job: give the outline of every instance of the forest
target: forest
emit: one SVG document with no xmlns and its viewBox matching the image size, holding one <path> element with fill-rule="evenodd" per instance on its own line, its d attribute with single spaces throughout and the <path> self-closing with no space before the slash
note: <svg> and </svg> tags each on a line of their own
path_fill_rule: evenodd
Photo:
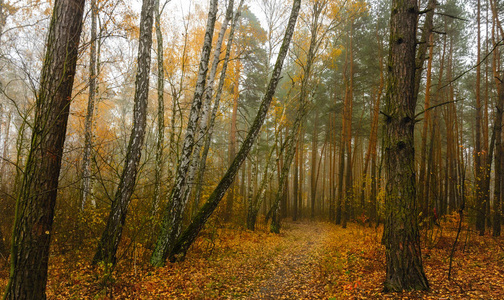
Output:
<svg viewBox="0 0 504 300">
<path fill-rule="evenodd" d="M 4 300 L 23 299 L 504 299 L 504 239 L 501 235 L 504 188 L 504 65 L 500 47 L 504 45 L 504 2 L 497 0 L 193 0 L 0 0 L 0 288 Z"/>
</svg>

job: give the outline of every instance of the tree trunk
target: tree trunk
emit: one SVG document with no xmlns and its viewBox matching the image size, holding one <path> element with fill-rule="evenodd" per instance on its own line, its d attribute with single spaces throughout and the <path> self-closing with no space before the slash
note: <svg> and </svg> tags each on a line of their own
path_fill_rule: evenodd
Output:
<svg viewBox="0 0 504 300">
<path fill-rule="evenodd" d="M 256 195 L 253 195 L 253 184 L 249 184 L 248 207 L 247 220 L 247 228 L 252 231 L 255 230 L 255 226 L 258 213 L 265 196 L 264 194 L 267 184 L 273 179 L 274 172 L 269 172 L 269 168 L 274 164 L 271 160 L 274 152 L 275 152 L 278 139 L 278 133 L 275 138 L 275 142 L 269 153 L 266 164 L 260 184 L 256 191 Z M 257 168 L 254 168 L 251 164 L 251 171 L 249 176 L 255 178 L 254 183 L 257 183 L 256 172 L 257 174 Z"/>
<path fill-rule="evenodd" d="M 303 209 L 303 198 L 304 190 L 303 192 L 304 186 L 305 168 L 304 161 L 305 163 L 304 152 L 304 128 L 301 128 L 301 132 L 300 134 L 298 146 L 299 162 L 299 183 L 298 190 L 299 188 L 298 205 L 299 205 L 298 210 L 298 219 L 302 219 Z"/>
<path fill-rule="evenodd" d="M 195 197 L 193 205 L 193 216 L 198 211 L 201 196 L 203 179 L 206 167 L 206 162 L 212 138 L 215 121 L 219 107 L 225 81 L 226 73 L 233 43 L 236 25 L 240 16 L 243 3 L 244 0 L 240 0 L 237 10 L 234 16 L 230 30 L 226 47 L 226 52 L 215 97 L 214 105 L 213 105 L 211 113 L 209 117 L 208 125 L 204 125 L 200 126 L 200 133 L 204 134 L 204 143 L 200 160 L 198 164 L 195 192 Z M 211 90 L 206 93 L 207 98 L 211 96 Z M 202 126 L 207 126 L 205 131 L 201 131 Z M 203 115 L 202 123 L 205 123 Z"/>
<path fill-rule="evenodd" d="M 495 115 L 494 128 L 493 127 L 495 139 L 495 169 L 494 192 L 494 205 L 493 212 L 494 210 L 493 225 L 493 236 L 500 236 L 501 232 L 501 215 L 502 191 L 503 187 L 502 186 L 503 171 L 502 167 L 503 163 L 503 159 L 502 154 L 503 154 L 502 139 L 502 119 L 504 104 L 504 84 L 499 81 L 497 108 Z"/>
<path fill-rule="evenodd" d="M 311 194 L 311 219 L 315 218 L 316 193 L 317 191 L 317 165 L 318 143 L 318 110 L 315 110 L 315 117 L 313 127 L 314 125 L 312 136 L 312 141 L 311 174 L 311 190 L 310 188 Z"/>
<path fill-rule="evenodd" d="M 233 86 L 233 107 L 231 119 L 230 130 L 228 157 L 229 165 L 232 163 L 236 155 L 237 133 L 237 118 L 238 110 L 239 88 L 240 74 L 241 64 L 237 61 Z M 231 185 L 227 194 L 226 202 L 225 221 L 229 222 L 233 213 L 233 208 L 235 183 L 233 182 Z"/>
<path fill-rule="evenodd" d="M 191 157 L 195 143 L 195 136 L 197 129 L 205 86 L 212 45 L 212 39 L 217 15 L 218 1 L 212 0 L 210 4 L 203 47 L 200 62 L 197 81 L 183 145 L 181 156 L 178 163 L 174 187 L 171 192 L 168 200 L 168 204 L 164 212 L 161 228 L 154 251 L 151 258 L 151 263 L 156 266 L 162 266 L 168 255 L 171 249 L 173 244 L 179 236 L 181 230 L 183 213 L 186 206 L 186 200 L 185 196 L 187 181 L 186 182 L 187 174 L 191 161 Z"/>
<path fill-rule="evenodd" d="M 85 0 L 72 0 L 66 1 L 56 0 L 53 9 L 39 89 L 36 101 L 35 114 L 31 142 L 32 146 L 28 155 L 24 173 L 17 200 L 11 252 L 11 266 L 9 280 L 4 299 L 45 299 L 50 242 L 58 184 L 70 104 L 72 97 L 72 90 L 76 68 Z"/>
<path fill-rule="evenodd" d="M 82 176 L 81 199 L 81 210 L 84 211 L 86 203 L 90 195 L 91 189 L 91 153 L 93 145 L 93 121 L 95 106 L 95 99 L 97 87 L 97 67 L 96 69 L 97 57 L 96 45 L 97 37 L 97 21 L 98 9 L 96 4 L 96 0 L 91 0 L 91 30 L 90 53 L 89 80 L 89 94 L 87 107 L 87 111 L 85 119 L 85 130 L 84 137 L 85 137 L 83 158 L 82 163 Z M 96 203 L 92 199 L 92 206 L 95 207 Z"/>
<path fill-rule="evenodd" d="M 350 24 L 350 31 L 348 53 L 348 57 L 350 68 L 348 78 L 348 82 L 346 82 L 345 104 L 344 111 L 345 126 L 344 135 L 344 145 L 346 148 L 346 163 L 345 186 L 345 192 L 342 219 L 342 227 L 346 229 L 350 214 L 350 206 L 353 199 L 353 190 L 352 165 L 353 167 L 352 158 L 352 124 L 353 102 L 353 64 L 353 24 Z"/>
<path fill-rule="evenodd" d="M 342 224 L 342 212 L 344 200 L 344 179 L 345 173 L 344 175 L 345 167 L 345 150 L 346 148 L 344 138 L 344 131 L 346 126 L 345 123 L 345 118 L 342 118 L 342 128 L 340 142 L 340 153 L 338 162 L 339 164 L 338 172 L 337 197 L 336 205 L 335 220 L 336 225 Z"/>
<path fill-rule="evenodd" d="M 6 172 L 5 168 L 8 163 L 9 149 L 10 128 L 12 120 L 12 112 L 9 112 L 7 119 L 5 123 L 5 133 L 3 142 L 3 146 L 2 161 L 0 161 L 0 188 L 4 188 L 4 182 L 6 174 L 4 173 Z"/>
<path fill-rule="evenodd" d="M 197 132 L 197 137 L 193 152 L 191 163 L 187 175 L 184 194 L 184 198 L 183 202 L 187 203 L 194 189 L 195 179 L 198 170 L 201 163 L 200 154 L 202 148 L 207 134 L 209 124 L 209 120 L 211 116 L 211 104 L 214 94 L 214 85 L 218 67 L 220 60 L 221 51 L 224 37 L 229 22 L 233 16 L 233 9 L 234 1 L 229 1 L 226 11 L 226 16 L 219 33 L 213 54 L 213 60 L 211 66 L 207 84 L 202 100 L 201 115 Z M 199 206 L 199 198 L 193 202 L 193 214 Z M 199 181 L 197 184 L 200 189 L 201 187 Z M 227 72 L 224 68 L 222 72 Z"/>
<path fill-rule="evenodd" d="M 484 177 L 486 173 L 484 169 L 485 165 L 481 162 L 484 162 L 484 156 L 482 152 L 483 148 L 482 147 L 481 137 L 482 131 L 481 127 L 482 119 L 482 109 L 480 92 L 481 72 L 480 64 L 478 64 L 476 68 L 476 105 L 475 114 L 476 112 L 475 121 L 475 146 L 474 150 L 475 164 L 475 171 L 476 177 L 475 181 L 476 203 L 476 229 L 480 235 L 484 235 L 485 229 L 485 213 L 486 209 L 484 185 Z M 480 28 L 480 0 L 477 0 L 477 61 L 479 62 L 481 57 L 480 50 L 481 39 Z"/>
<path fill-rule="evenodd" d="M 298 189 L 299 183 L 299 141 L 296 147 L 296 151 L 295 155 L 294 166 L 293 187 L 293 221 L 297 221 L 298 217 L 298 211 L 299 191 L 299 187 Z"/>
<path fill-rule="evenodd" d="M 284 159 L 279 172 L 279 183 L 274 202 L 271 209 L 272 215 L 272 220 L 270 230 L 273 233 L 279 233 L 281 226 L 280 222 L 281 218 L 280 212 L 281 206 L 281 200 L 287 180 L 290 168 L 295 152 L 299 137 L 299 132 L 304 118 L 307 112 L 307 107 L 308 103 L 306 98 L 307 94 L 307 82 L 308 74 L 304 74 L 303 80 L 299 102 L 298 110 L 296 114 L 296 118 L 293 124 L 292 128 L 281 147 L 281 153 L 278 155 L 283 155 Z M 311 69 L 308 66 L 306 70 Z"/>
<path fill-rule="evenodd" d="M 301 0 L 294 0 L 292 10 L 284 37 L 270 81 L 257 115 L 253 122 L 247 135 L 233 162 L 222 179 L 209 197 L 209 198 L 199 211 L 188 227 L 177 240 L 173 247 L 169 256 L 170 261 L 184 258 L 188 250 L 207 221 L 219 203 L 232 182 L 241 165 L 246 158 L 256 139 L 267 114 L 269 107 L 274 95 L 280 76 L 284 59 L 287 53 L 294 30 L 301 3 Z"/>
<path fill-rule="evenodd" d="M 420 247 L 420 239 L 417 215 L 414 161 L 414 153 L 415 95 L 415 56 L 418 9 L 416 0 L 409 0 L 403 1 L 393 0 L 390 27 L 390 48 L 388 66 L 388 75 L 385 102 L 386 128 L 385 151 L 385 165 L 387 180 L 385 194 L 385 203 L 386 223 L 384 234 L 384 240 L 386 248 L 386 278 L 383 289 L 387 292 L 400 292 L 404 290 L 429 290 L 429 285 L 423 269 Z"/>
<path fill-rule="evenodd" d="M 103 261 L 106 265 L 115 265 L 116 261 L 116 254 L 122 234 L 122 230 L 125 222 L 128 208 L 135 186 L 139 163 L 145 134 L 147 110 L 151 56 L 153 15 L 155 0 L 143 0 L 140 23 L 140 30 L 138 54 L 138 67 L 136 76 L 133 115 L 133 126 L 128 145 L 125 162 L 118 186 L 111 207 L 111 211 L 109 215 L 105 229 L 99 242 L 97 250 L 93 259 L 93 265 Z"/>
<path fill-rule="evenodd" d="M 284 159 L 279 176 L 279 185 L 275 201 L 272 207 L 272 213 L 271 232 L 276 233 L 280 233 L 280 221 L 281 217 L 280 213 L 281 205 L 280 198 L 285 187 L 292 162 L 300 134 L 300 130 L 308 110 L 309 85 L 310 81 L 312 67 L 315 61 L 317 52 L 320 44 L 318 28 L 319 28 L 319 20 L 326 3 L 316 2 L 313 5 L 312 23 L 310 25 L 310 42 L 307 54 L 306 64 L 303 67 L 303 71 L 299 96 L 299 102 L 295 120 L 282 148 L 287 150 Z M 313 168 L 312 167 L 311 190 L 312 195 L 311 208 L 311 217 L 314 218 L 315 198 L 316 174 L 315 176 L 316 162 L 316 153 L 314 157 L 312 152 Z M 315 137 L 317 133 L 316 128 L 313 133 Z M 312 151 L 317 151 L 315 145 L 315 149 L 312 148 Z M 318 143 L 315 138 L 315 144 Z"/>
<path fill-rule="evenodd" d="M 157 113 L 157 134 L 155 158 L 154 193 L 151 210 L 151 216 L 154 217 L 157 215 L 161 195 L 162 185 L 163 168 L 164 162 L 163 157 L 165 124 L 164 119 L 165 115 L 164 100 L 164 56 L 163 35 L 161 29 L 160 0 L 155 0 L 154 14 L 155 16 L 155 27 L 157 43 L 157 102 L 158 106 Z"/>
<path fill-rule="evenodd" d="M 0 229 L 0 259 L 3 259 L 6 263 L 8 260 L 9 252 L 5 242 L 3 234 L 1 228 Z"/>
<path fill-rule="evenodd" d="M 497 103 L 497 110 L 495 116 L 494 130 L 495 134 L 495 145 L 496 149 L 495 154 L 495 173 L 494 204 L 493 229 L 493 236 L 500 236 L 501 232 L 502 216 L 502 199 L 504 196 L 504 145 L 502 145 L 502 117 L 504 106 L 504 84 L 498 74 L 499 51 L 497 48 L 494 53 L 493 72 L 497 87 L 498 98 Z M 496 24 L 496 28 L 501 37 L 504 36 L 504 31 L 501 25 L 497 9 L 497 5 L 495 1 L 490 1 L 493 18 Z"/>
<path fill-rule="evenodd" d="M 336 140 L 335 119 L 336 112 L 333 116 L 329 121 L 329 127 L 331 134 L 330 161 L 329 189 L 330 191 L 329 196 L 329 222 L 335 222 L 336 212 L 336 154 Z"/>
</svg>

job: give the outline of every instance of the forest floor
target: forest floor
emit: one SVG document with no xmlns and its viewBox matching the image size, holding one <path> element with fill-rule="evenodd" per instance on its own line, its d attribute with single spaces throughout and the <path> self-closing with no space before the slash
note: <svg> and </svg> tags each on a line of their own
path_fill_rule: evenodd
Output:
<svg viewBox="0 0 504 300">
<path fill-rule="evenodd" d="M 280 235 L 269 233 L 263 224 L 254 232 L 238 228 L 216 227 L 207 228 L 191 249 L 185 261 L 178 263 L 170 263 L 161 269 L 148 266 L 148 251 L 143 252 L 139 247 L 127 258 L 122 258 L 113 272 L 107 272 L 103 266 L 94 268 L 89 265 L 90 254 L 80 256 L 75 253 L 54 255 L 51 259 L 47 291 L 48 299 L 402 299 L 504 299 L 504 238 L 480 237 L 464 226 L 453 257 L 452 278 L 448 280 L 449 259 L 456 233 L 457 216 L 452 216 L 439 227 L 422 231 L 424 266 L 432 290 L 428 292 L 405 292 L 401 294 L 382 294 L 382 285 L 385 275 L 385 262 L 384 249 L 380 242 L 382 230 L 352 223 L 345 229 L 332 224 L 320 222 L 285 222 Z M 7 280 L 7 271 L 5 266 L 0 273 L 0 289 L 4 290 Z"/>
</svg>

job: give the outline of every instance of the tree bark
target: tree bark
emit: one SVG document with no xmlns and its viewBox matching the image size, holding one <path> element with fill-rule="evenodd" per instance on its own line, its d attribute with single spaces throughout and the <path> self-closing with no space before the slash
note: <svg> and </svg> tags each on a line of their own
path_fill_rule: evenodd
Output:
<svg viewBox="0 0 504 300">
<path fill-rule="evenodd" d="M 493 230 L 492 232 L 493 236 L 500 236 L 501 232 L 501 214 L 502 192 L 503 188 L 502 184 L 503 172 L 503 161 L 502 130 L 502 120 L 504 104 L 504 84 L 499 81 L 497 108 L 495 115 L 494 128 L 493 127 L 495 139 L 495 168 L 494 191 L 494 204 L 493 211 L 494 209 L 493 220 Z"/>
<path fill-rule="evenodd" d="M 345 125 L 344 134 L 344 146 L 346 149 L 345 193 L 342 214 L 342 227 L 346 229 L 350 214 L 350 207 L 353 197 L 352 158 L 352 124 L 353 102 L 353 79 L 354 75 L 353 66 L 353 24 L 350 24 L 349 43 L 347 59 L 350 66 L 348 77 L 346 84 L 344 112 Z"/>
<path fill-rule="evenodd" d="M 492 236 L 501 236 L 502 216 L 502 199 L 504 196 L 504 147 L 502 144 L 502 124 L 504 104 L 504 84 L 499 76 L 498 71 L 497 72 L 500 52 L 496 49 L 494 53 L 493 64 L 493 73 L 497 88 L 497 95 L 498 97 L 494 124 L 493 128 L 495 136 L 495 168 L 494 191 L 493 225 Z M 494 1 L 490 1 L 493 18 L 496 24 L 501 37 L 504 36 L 504 31 L 502 28 L 498 15 L 496 3 Z M 494 43 L 496 43 L 494 35 L 500 36 L 492 32 Z"/>
<path fill-rule="evenodd" d="M 318 109 L 315 112 L 315 117 L 313 127 L 314 125 L 312 136 L 312 146 L 311 169 L 311 190 L 310 188 L 311 194 L 311 218 L 314 219 L 315 217 L 315 212 L 317 185 L 317 165 L 318 143 Z"/>
<path fill-rule="evenodd" d="M 247 217 L 247 228 L 252 231 L 255 230 L 255 226 L 258 213 L 265 196 L 264 194 L 267 184 L 272 180 L 274 173 L 269 171 L 271 165 L 273 165 L 272 158 L 273 154 L 277 148 L 278 134 L 275 137 L 275 142 L 268 155 L 262 177 L 261 182 L 257 190 L 255 195 L 253 195 L 253 184 L 249 185 L 249 198 Z M 252 167 L 252 172 L 250 172 L 255 174 L 248 174 L 252 177 L 256 177 L 257 168 Z M 258 180 L 253 180 L 256 182 Z"/>
<path fill-rule="evenodd" d="M 235 76 L 233 86 L 233 105 L 231 119 L 229 139 L 228 152 L 228 159 L 229 165 L 232 163 L 236 155 L 237 135 L 237 121 L 238 109 L 239 89 L 239 85 L 241 69 L 241 63 L 237 60 L 236 65 Z M 234 195 L 235 184 L 234 181 L 231 185 L 227 194 L 226 202 L 225 217 L 225 221 L 229 222 L 231 219 L 233 213 Z"/>
<path fill-rule="evenodd" d="M 319 31 L 320 25 L 319 23 L 321 15 L 326 3 L 324 2 L 315 2 L 313 5 L 310 28 L 310 42 L 307 54 L 306 63 L 303 67 L 303 71 L 299 96 L 298 108 L 292 128 L 281 148 L 286 149 L 283 163 L 279 175 L 279 185 L 275 200 L 272 207 L 272 213 L 271 232 L 279 234 L 281 225 L 280 223 L 281 197 L 286 184 L 288 176 L 299 138 L 302 124 L 308 111 L 309 86 L 312 68 L 316 58 L 316 54 L 320 46 Z M 311 191 L 312 200 L 310 204 L 312 210 L 311 217 L 314 217 L 315 192 L 314 190 L 316 182 L 315 168 L 312 171 L 312 182 Z M 316 167 L 316 156 L 311 158 L 315 160 L 312 166 Z M 318 134 L 315 129 L 314 135 Z M 311 151 L 317 151 L 315 148 Z"/>
<path fill-rule="evenodd" d="M 163 220 L 161 226 L 161 231 L 158 237 L 155 249 L 151 258 L 151 263 L 155 266 L 162 266 L 164 263 L 174 243 L 179 236 L 182 224 L 183 213 L 187 204 L 185 194 L 187 190 L 187 176 L 191 161 L 192 154 L 195 143 L 195 137 L 197 130 L 206 82 L 209 62 L 212 46 L 212 39 L 217 16 L 218 4 L 218 0 L 211 0 L 210 6 L 201 56 L 199 65 L 198 76 L 183 144 L 181 156 L 178 163 L 175 180 L 175 184 L 170 193 L 167 206 L 164 212 Z"/>
<path fill-rule="evenodd" d="M 124 167 L 120 179 L 111 207 L 111 211 L 109 215 L 105 229 L 99 242 L 97 250 L 93 259 L 93 265 L 102 262 L 108 265 L 115 265 L 116 261 L 116 254 L 122 234 L 122 230 L 125 222 L 129 204 L 135 187 L 137 173 L 145 134 L 149 85 L 149 81 L 151 58 L 153 15 L 155 0 L 144 0 L 142 6 L 140 24 L 140 32 L 138 54 L 138 67 L 136 76 L 133 115 L 133 126 L 128 145 Z"/>
<path fill-rule="evenodd" d="M 55 205 L 58 188 L 58 182 L 68 119 L 77 59 L 85 0 L 70 0 L 66 1 L 56 0 L 54 6 L 49 31 L 39 90 L 36 100 L 35 115 L 31 140 L 31 148 L 26 162 L 24 174 L 17 199 L 11 250 L 11 266 L 9 280 L 4 299 L 45 299 L 50 240 L 51 236 Z"/>
<path fill-rule="evenodd" d="M 385 150 L 385 165 L 387 180 L 385 194 L 385 206 L 386 222 L 384 234 L 384 240 L 386 248 L 386 279 L 384 283 L 384 291 L 389 292 L 400 292 L 404 290 L 428 290 L 429 286 L 422 265 L 419 230 L 417 216 L 414 157 L 415 91 L 415 56 L 418 9 L 416 0 L 409 0 L 403 1 L 393 0 L 390 27 L 390 45 L 388 65 L 388 75 L 385 102 L 386 127 Z"/>
<path fill-rule="evenodd" d="M 271 233 L 280 233 L 281 223 L 280 224 L 281 218 L 280 212 L 281 208 L 281 199 L 284 192 L 285 185 L 286 185 L 291 164 L 294 156 L 299 137 L 299 132 L 304 118 L 307 112 L 307 107 L 308 103 L 306 98 L 307 94 L 302 91 L 307 89 L 307 81 L 304 77 L 299 102 L 299 106 L 293 126 L 282 146 L 280 155 L 283 155 L 283 161 L 279 173 L 279 183 L 274 202 L 271 209 L 272 215 L 272 219 L 270 229 Z M 304 74 L 304 76 L 308 76 L 308 74 Z M 308 66 L 307 70 L 309 70 Z"/>
<path fill-rule="evenodd" d="M 0 162 L 0 188 L 4 188 L 4 183 L 6 172 L 5 168 L 8 163 L 9 150 L 10 128 L 12 120 L 12 112 L 9 112 L 7 118 L 5 122 L 5 134 L 3 138 L 3 147 L 2 159 Z"/>
<path fill-rule="evenodd" d="M 226 52 L 219 80 L 219 83 L 216 91 L 214 103 L 211 113 L 208 117 L 208 125 L 203 114 L 200 130 L 200 134 L 204 134 L 203 148 L 201 152 L 201 157 L 199 159 L 196 182 L 194 202 L 193 205 L 193 216 L 199 208 L 202 189 L 203 178 L 206 168 L 206 162 L 212 138 L 215 121 L 220 104 L 220 101 L 223 90 L 228 65 L 233 44 L 236 25 L 240 16 L 243 3 L 244 0 L 240 0 L 239 4 L 233 19 L 228 38 L 226 48 Z M 207 103 L 213 94 L 210 89 L 206 94 Z M 206 126 L 204 131 L 203 125 Z M 217 55 L 214 59 L 218 59 Z"/>
<path fill-rule="evenodd" d="M 89 92 L 86 117 L 85 118 L 85 131 L 84 135 L 85 139 L 84 146 L 84 150 L 82 162 L 82 176 L 81 199 L 81 210 L 84 211 L 87 201 L 90 196 L 91 188 L 91 155 L 93 144 L 93 121 L 95 106 L 95 101 L 97 86 L 97 67 L 96 69 L 97 57 L 96 45 L 97 37 L 97 19 L 98 9 L 96 4 L 96 0 L 91 0 L 91 30 L 90 53 L 89 80 Z M 92 206 L 95 207 L 96 203 L 92 199 Z"/>
<path fill-rule="evenodd" d="M 210 72 L 202 100 L 201 115 L 197 132 L 197 136 L 196 143 L 193 150 L 193 154 L 190 166 L 188 170 L 184 194 L 184 203 L 188 202 L 193 191 L 193 187 L 195 183 L 195 178 L 200 165 L 201 164 L 200 153 L 203 146 L 208 129 L 209 121 L 211 114 L 211 104 L 214 94 L 214 85 L 220 58 L 223 41 L 228 25 L 233 16 L 233 9 L 234 1 L 229 1 L 226 11 L 226 16 L 219 33 L 213 54 L 213 60 L 211 65 Z M 194 201 L 193 206 L 193 212 L 196 211 L 199 205 L 199 198 L 198 201 Z"/>
<path fill-rule="evenodd" d="M 0 259 L 3 259 L 6 263 L 7 261 L 9 254 L 4 238 L 1 228 L 0 229 Z"/>
<path fill-rule="evenodd" d="M 285 57 L 286 57 L 295 26 L 300 7 L 301 0 L 293 0 L 293 6 L 285 34 L 269 84 L 260 106 L 257 114 L 244 141 L 233 162 L 217 186 L 197 214 L 193 219 L 188 227 L 177 240 L 173 247 L 169 256 L 170 261 L 173 261 L 184 258 L 188 250 L 207 221 L 219 203 L 232 182 L 244 160 L 245 160 L 257 137 L 264 121 L 278 84 Z"/>
<path fill-rule="evenodd" d="M 481 139 L 482 131 L 481 127 L 482 119 L 482 110 L 480 90 L 481 74 L 481 68 L 479 63 L 476 68 L 476 90 L 475 129 L 475 146 L 474 150 L 475 164 L 475 172 L 476 176 L 475 180 L 476 206 L 476 229 L 480 235 L 484 235 L 485 229 L 485 215 L 486 209 L 484 184 L 486 172 L 485 171 L 485 156 L 482 151 L 483 149 Z M 481 44 L 480 21 L 480 0 L 477 0 L 477 61 L 479 62 L 481 57 L 480 44 Z"/>
<path fill-rule="evenodd" d="M 155 217 L 158 211 L 161 196 L 162 184 L 163 168 L 164 162 L 163 157 L 165 124 L 164 119 L 165 115 L 164 100 L 164 56 L 163 35 L 161 29 L 161 21 L 160 0 L 155 0 L 154 14 L 155 16 L 155 27 L 157 43 L 157 105 L 158 103 L 157 112 L 157 134 L 155 158 L 154 193 L 151 210 L 151 216 Z"/>
</svg>

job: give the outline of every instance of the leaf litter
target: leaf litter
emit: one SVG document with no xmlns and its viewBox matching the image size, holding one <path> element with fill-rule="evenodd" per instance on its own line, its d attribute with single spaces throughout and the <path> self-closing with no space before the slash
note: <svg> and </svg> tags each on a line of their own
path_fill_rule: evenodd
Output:
<svg viewBox="0 0 504 300">
<path fill-rule="evenodd" d="M 345 229 L 329 223 L 319 222 L 285 222 L 280 235 L 269 233 L 263 224 L 254 232 L 238 228 L 223 227 L 205 231 L 191 249 L 184 262 L 170 263 L 161 268 L 153 268 L 148 263 L 150 251 L 138 245 L 133 253 L 126 253 L 114 270 L 109 270 L 104 266 L 93 267 L 89 265 L 92 253 L 91 247 L 63 254 L 56 253 L 56 245 L 51 256 L 47 292 L 48 299 L 377 299 L 504 299 L 504 241 L 503 237 L 478 236 L 465 225 L 454 254 L 451 280 L 447 279 L 449 258 L 456 232 L 456 217 L 450 217 L 438 227 L 422 231 L 423 262 L 431 289 L 427 292 L 405 291 L 401 293 L 382 294 L 382 286 L 385 276 L 385 262 L 384 247 L 380 244 L 382 229 L 352 223 Z M 4 291 L 8 278 L 7 265 L 0 272 L 0 288 Z"/>
</svg>

